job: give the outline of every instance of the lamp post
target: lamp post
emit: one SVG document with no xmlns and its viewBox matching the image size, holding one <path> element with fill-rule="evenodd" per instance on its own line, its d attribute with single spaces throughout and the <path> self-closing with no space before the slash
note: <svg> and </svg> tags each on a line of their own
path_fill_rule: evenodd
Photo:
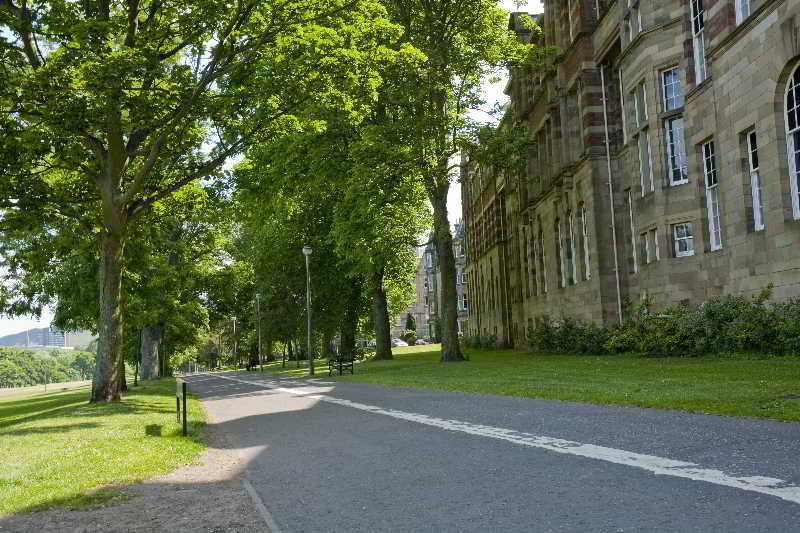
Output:
<svg viewBox="0 0 800 533">
<path fill-rule="evenodd" d="M 235 368 L 239 368 L 238 367 L 237 344 L 236 333 L 236 316 L 232 317 L 233 323 L 233 354 L 234 364 Z"/>
<path fill-rule="evenodd" d="M 258 358 L 261 369 L 263 371 L 262 347 L 261 336 L 260 308 L 260 292 L 256 292 L 257 313 L 257 317 L 258 339 Z"/>
<path fill-rule="evenodd" d="M 305 257 L 307 280 L 307 293 L 306 297 L 307 317 L 307 355 L 309 363 L 309 373 L 312 377 L 314 374 L 314 366 L 313 357 L 311 349 L 312 340 L 311 339 L 311 306 L 310 283 L 310 275 L 309 258 L 313 250 L 309 246 L 305 246 L 302 250 Z"/>
</svg>

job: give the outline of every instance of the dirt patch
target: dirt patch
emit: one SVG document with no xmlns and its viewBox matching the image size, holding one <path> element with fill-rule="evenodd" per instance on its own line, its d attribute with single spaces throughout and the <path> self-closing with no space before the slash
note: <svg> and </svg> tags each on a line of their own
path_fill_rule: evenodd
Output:
<svg viewBox="0 0 800 533">
<path fill-rule="evenodd" d="M 119 496 L 110 500 L 111 505 L 93 509 L 69 510 L 62 508 L 8 516 L 0 519 L 0 532 L 66 533 L 125 532 L 137 533 L 170 531 L 217 532 L 241 532 L 266 531 L 266 526 L 244 486 L 241 474 L 244 465 L 237 451 L 225 445 L 224 436 L 210 423 L 205 434 L 209 448 L 202 453 L 199 464 L 182 467 L 172 473 L 137 484 L 115 487 L 111 490 Z"/>
</svg>

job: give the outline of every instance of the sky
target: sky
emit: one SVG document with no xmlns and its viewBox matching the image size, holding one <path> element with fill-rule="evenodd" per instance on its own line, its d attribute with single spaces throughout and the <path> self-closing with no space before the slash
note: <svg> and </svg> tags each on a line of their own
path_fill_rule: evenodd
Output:
<svg viewBox="0 0 800 533">
<path fill-rule="evenodd" d="M 48 327 L 52 318 L 52 311 L 45 309 L 40 320 L 33 317 L 22 317 L 11 319 L 0 316 L 0 337 L 34 328 Z M 491 109 L 497 103 L 503 104 L 507 102 L 507 97 L 503 92 L 507 80 L 504 78 L 493 84 L 485 83 L 483 89 L 486 102 L 486 109 Z M 448 199 L 448 210 L 451 225 L 462 218 L 461 201 L 461 189 L 459 183 L 454 183 L 451 187 Z M 518 1 L 510 0 L 501 0 L 498 5 L 510 11 L 523 11 L 538 13 L 544 11 L 540 1 L 530 1 L 517 8 Z M 480 121 L 489 117 L 477 111 L 473 116 Z"/>
</svg>

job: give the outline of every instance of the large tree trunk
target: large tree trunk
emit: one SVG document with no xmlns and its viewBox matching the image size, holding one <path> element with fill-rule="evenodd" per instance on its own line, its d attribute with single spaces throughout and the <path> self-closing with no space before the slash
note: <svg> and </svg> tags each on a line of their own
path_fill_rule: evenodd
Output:
<svg viewBox="0 0 800 533">
<path fill-rule="evenodd" d="M 374 289 L 373 312 L 375 325 L 376 343 L 376 360 L 389 360 L 393 359 L 391 344 L 390 324 L 386 294 L 384 283 L 384 269 L 382 268 L 376 272 L 374 279 Z"/>
<path fill-rule="evenodd" d="M 353 354 L 356 344 L 356 334 L 358 326 L 359 311 L 361 300 L 362 282 L 360 278 L 352 280 L 351 291 L 347 301 L 345 312 L 341 328 L 341 336 L 340 353 L 348 355 Z"/>
<path fill-rule="evenodd" d="M 159 354 L 162 340 L 162 329 L 160 325 L 154 325 L 142 329 L 140 376 L 142 380 L 157 379 L 160 374 Z"/>
<path fill-rule="evenodd" d="M 100 296 L 100 314 L 98 322 L 98 347 L 95 372 L 92 389 L 91 402 L 119 401 L 120 397 L 120 360 L 122 356 L 123 330 L 122 325 L 121 288 L 123 264 L 124 238 L 119 232 L 105 231 L 102 235 L 102 262 L 98 281 Z"/>
<path fill-rule="evenodd" d="M 456 362 L 466 360 L 460 349 L 458 334 L 457 294 L 456 283 L 456 272 L 447 207 L 447 198 L 450 184 L 446 183 L 428 191 L 434 213 L 434 238 L 436 247 L 441 278 L 441 312 L 440 316 L 441 338 L 441 362 Z"/>
</svg>

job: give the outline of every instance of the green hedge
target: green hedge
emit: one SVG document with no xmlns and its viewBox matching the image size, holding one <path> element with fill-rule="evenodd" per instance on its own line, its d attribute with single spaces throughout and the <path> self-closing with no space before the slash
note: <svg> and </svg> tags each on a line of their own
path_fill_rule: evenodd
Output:
<svg viewBox="0 0 800 533">
<path fill-rule="evenodd" d="M 534 350 L 551 353 L 602 354 L 629 352 L 636 352 L 652 356 L 698 356 L 717 353 L 754 352 L 769 354 L 800 354 L 800 297 L 775 304 L 769 302 L 770 288 L 751 298 L 730 295 L 713 298 L 699 306 L 673 306 L 657 313 L 650 310 L 650 303 L 646 300 L 636 306 L 625 324 L 606 327 L 582 323 L 566 316 L 558 320 L 540 316 L 528 332 L 528 341 Z"/>
</svg>

